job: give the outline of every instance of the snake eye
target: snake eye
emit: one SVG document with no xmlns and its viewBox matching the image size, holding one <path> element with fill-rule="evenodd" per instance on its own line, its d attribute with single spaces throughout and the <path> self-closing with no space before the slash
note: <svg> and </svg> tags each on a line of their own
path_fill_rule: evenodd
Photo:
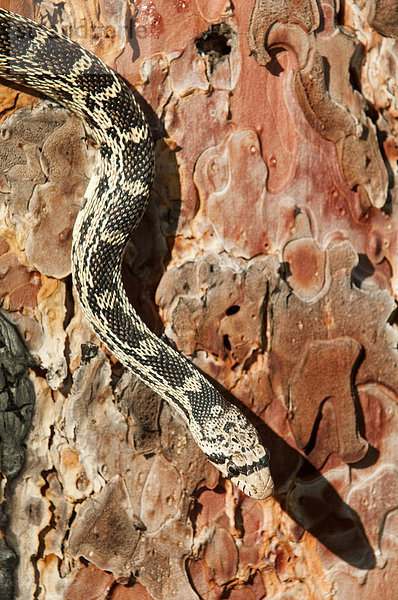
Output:
<svg viewBox="0 0 398 600">
<path fill-rule="evenodd" d="M 240 472 L 237 466 L 232 462 L 230 462 L 227 467 L 228 472 L 229 476 L 234 477 L 239 476 Z"/>
</svg>

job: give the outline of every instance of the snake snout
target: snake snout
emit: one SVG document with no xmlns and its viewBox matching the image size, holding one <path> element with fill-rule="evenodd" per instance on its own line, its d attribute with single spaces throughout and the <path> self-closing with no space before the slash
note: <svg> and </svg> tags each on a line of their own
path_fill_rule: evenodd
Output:
<svg viewBox="0 0 398 600">
<path fill-rule="evenodd" d="M 258 471 L 255 471 L 245 476 L 241 474 L 239 478 L 232 478 L 233 482 L 246 494 L 251 497 L 257 499 L 265 499 L 272 495 L 274 491 L 274 485 L 270 471 L 268 467 L 265 467 Z"/>
</svg>

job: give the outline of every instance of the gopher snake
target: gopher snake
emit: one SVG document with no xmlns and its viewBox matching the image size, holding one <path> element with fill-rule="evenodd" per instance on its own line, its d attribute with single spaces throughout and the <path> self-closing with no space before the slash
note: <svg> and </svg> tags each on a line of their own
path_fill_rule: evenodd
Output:
<svg viewBox="0 0 398 600">
<path fill-rule="evenodd" d="M 38 91 L 55 100 L 82 118 L 87 123 L 89 135 L 99 144 L 99 162 L 86 191 L 84 208 L 80 211 L 74 228 L 72 246 L 72 270 L 73 280 L 84 313 L 97 335 L 117 358 L 177 410 L 187 423 L 194 439 L 213 464 L 247 494 L 257 498 L 266 498 L 273 492 L 273 485 L 268 466 L 269 453 L 260 442 L 256 430 L 236 408 L 225 401 L 201 374 L 175 350 L 157 338 L 144 324 L 129 303 L 121 280 L 121 261 L 126 244 L 146 208 L 153 176 L 153 143 L 147 122 L 131 91 L 121 78 L 98 58 L 67 38 L 16 14 L 0 9 L 0 76 Z"/>
</svg>

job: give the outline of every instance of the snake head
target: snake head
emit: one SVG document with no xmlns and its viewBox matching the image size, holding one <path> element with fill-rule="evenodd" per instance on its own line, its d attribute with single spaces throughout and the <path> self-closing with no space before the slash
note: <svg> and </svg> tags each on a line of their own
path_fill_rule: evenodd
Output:
<svg viewBox="0 0 398 600">
<path fill-rule="evenodd" d="M 209 459 L 222 473 L 225 477 L 229 479 L 248 496 L 258 499 L 264 499 L 273 494 L 274 486 L 269 467 L 270 452 L 259 443 L 249 451 L 236 453 L 233 454 L 227 459 L 223 456 L 215 454 L 210 455 Z"/>
<path fill-rule="evenodd" d="M 202 395 L 206 399 L 206 403 L 198 402 L 193 390 L 191 396 L 191 407 L 192 411 L 189 421 L 190 430 L 196 442 L 214 466 L 220 470 L 224 477 L 229 479 L 248 496 L 259 499 L 265 499 L 273 493 L 274 487 L 269 467 L 270 452 L 263 445 L 255 428 L 243 414 L 233 405 L 228 403 L 212 388 L 206 388 Z"/>
</svg>

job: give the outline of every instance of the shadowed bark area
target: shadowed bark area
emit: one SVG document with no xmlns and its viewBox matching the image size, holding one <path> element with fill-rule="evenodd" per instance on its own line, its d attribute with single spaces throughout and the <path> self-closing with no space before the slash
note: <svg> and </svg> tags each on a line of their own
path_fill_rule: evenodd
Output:
<svg viewBox="0 0 398 600">
<path fill-rule="evenodd" d="M 151 125 L 156 145 L 156 176 L 149 208 L 126 252 L 122 274 L 130 300 L 149 327 L 193 361 L 229 401 L 240 407 L 255 425 L 270 453 L 276 496 L 263 501 L 248 498 L 220 477 L 192 440 L 188 429 L 167 405 L 123 368 L 101 345 L 83 317 L 70 277 L 70 250 L 73 225 L 96 160 L 97 148 L 87 139 L 83 123 L 57 105 L 4 82 L 0 88 L 2 137 L 0 147 L 0 296 L 7 340 L 0 337 L 0 425 L 2 493 L 0 508 L 0 586 L 11 599 L 56 599 L 107 598 L 114 600 L 260 600 L 270 598 L 365 600 L 381 595 L 387 600 L 394 599 L 398 573 L 397 404 L 398 397 L 396 292 L 398 244 L 397 209 L 398 110 L 397 79 L 397 1 L 299 0 L 235 2 L 193 0 L 24 2 L 0 4 L 61 31 L 96 54 L 134 86 Z"/>
<path fill-rule="evenodd" d="M 6 530 L 8 515 L 11 509 L 6 502 L 11 483 L 19 474 L 24 462 L 24 450 L 23 441 L 30 427 L 35 400 L 34 388 L 28 377 L 28 368 L 33 366 L 33 362 L 25 348 L 15 327 L 0 313 L 0 457 L 0 461 L 3 484 L 8 483 L 8 488 L 3 485 L 0 509 L 0 524 L 2 531 Z M 0 540 L 0 587 L 4 600 L 13 599 L 15 591 L 15 583 L 14 576 L 18 560 L 16 555 L 7 543 L 3 535 Z"/>
</svg>

